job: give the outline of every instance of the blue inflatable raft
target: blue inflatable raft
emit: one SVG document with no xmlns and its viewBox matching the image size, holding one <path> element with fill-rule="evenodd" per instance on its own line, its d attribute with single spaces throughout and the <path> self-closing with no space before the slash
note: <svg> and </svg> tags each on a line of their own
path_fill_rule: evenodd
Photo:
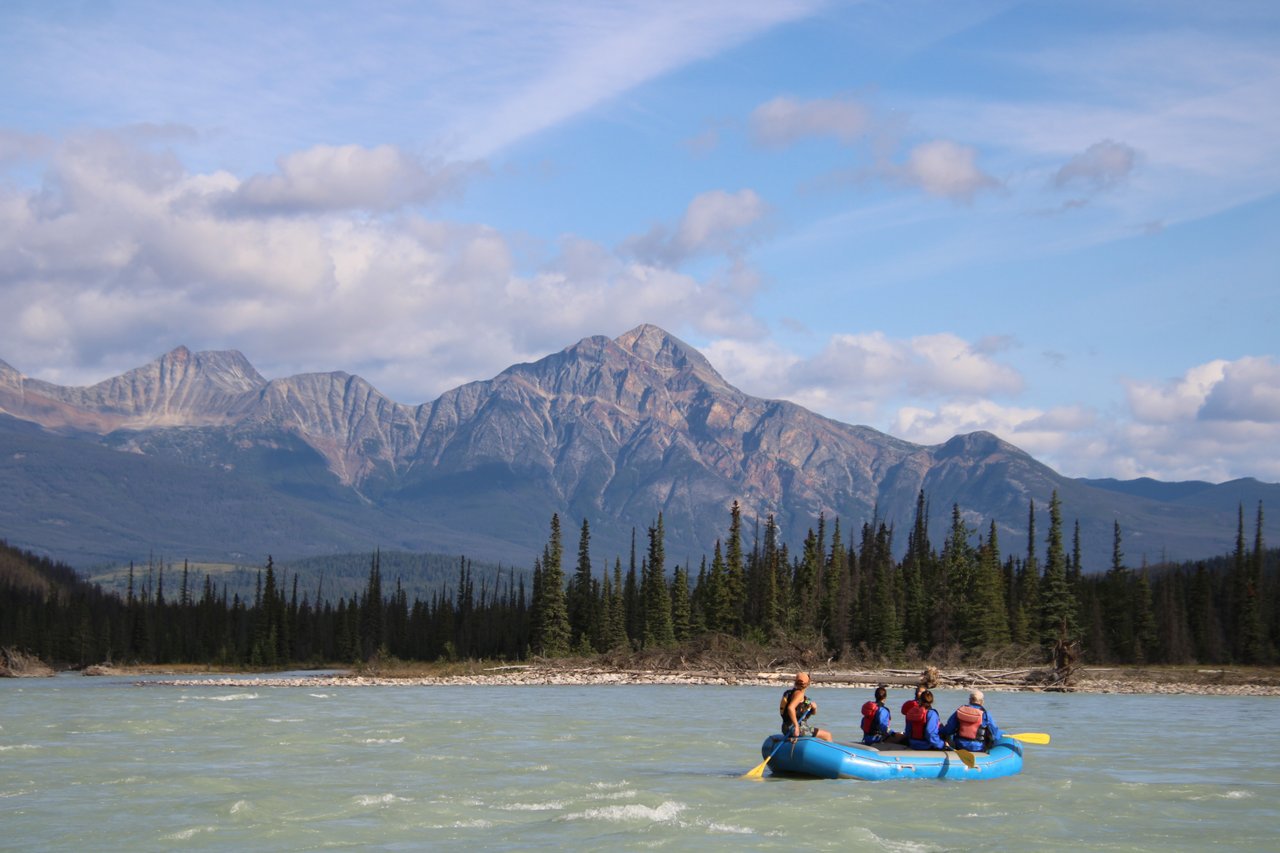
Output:
<svg viewBox="0 0 1280 853">
<path fill-rule="evenodd" d="M 763 759 L 772 756 L 768 766 L 774 774 L 790 774 L 833 779 L 857 779 L 871 781 L 918 778 L 941 779 L 993 779 L 1019 774 L 1023 765 L 1023 745 L 1012 738 L 1001 738 L 986 752 L 973 753 L 975 767 L 967 767 L 954 751 L 917 750 L 898 744 L 878 744 L 873 746 L 830 742 L 807 736 L 790 743 L 782 734 L 772 734 L 760 747 Z"/>
</svg>

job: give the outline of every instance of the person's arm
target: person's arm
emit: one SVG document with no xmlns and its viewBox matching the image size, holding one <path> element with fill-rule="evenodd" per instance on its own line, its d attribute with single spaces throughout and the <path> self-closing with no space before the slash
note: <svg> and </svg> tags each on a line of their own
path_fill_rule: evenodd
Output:
<svg viewBox="0 0 1280 853">
<path fill-rule="evenodd" d="M 799 735 L 799 721 L 797 718 L 797 708 L 804 698 L 804 691 L 798 690 L 793 692 L 787 705 L 786 710 L 788 721 L 792 727 L 792 733 Z"/>
<path fill-rule="evenodd" d="M 984 714 L 986 717 L 986 722 L 987 728 L 993 739 L 998 739 L 1004 736 L 988 711 L 984 707 Z"/>
<path fill-rule="evenodd" d="M 946 723 L 939 729 L 939 736 L 945 738 L 955 733 L 958 729 L 958 718 L 957 714 L 953 712 Z"/>
<path fill-rule="evenodd" d="M 940 736 L 939 731 L 939 722 L 940 718 L 935 711 L 929 710 L 926 722 L 926 736 L 932 747 L 939 749 L 945 749 L 946 745 Z"/>
</svg>

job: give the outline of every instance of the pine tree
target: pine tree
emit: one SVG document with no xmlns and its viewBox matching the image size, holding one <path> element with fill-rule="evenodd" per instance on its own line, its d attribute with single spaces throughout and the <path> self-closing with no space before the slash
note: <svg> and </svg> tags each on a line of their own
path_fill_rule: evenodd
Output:
<svg viewBox="0 0 1280 853">
<path fill-rule="evenodd" d="M 642 583 L 642 598 L 644 611 L 643 646 L 649 648 L 671 646 L 675 641 L 672 622 L 671 599 L 665 575 L 664 531 L 663 517 L 660 511 L 655 525 L 648 528 L 649 548 Z"/>
<path fill-rule="evenodd" d="M 1236 554 L 1238 610 L 1237 623 L 1237 659 L 1243 664 L 1258 664 L 1264 662 L 1266 642 L 1262 616 L 1263 509 L 1260 501 L 1258 508 L 1254 550 L 1252 554 L 1245 553 L 1243 546 L 1243 505 L 1239 510 L 1240 521 Z"/>
<path fill-rule="evenodd" d="M 1135 582 L 1133 595 L 1134 607 L 1134 628 L 1133 661 L 1140 664 L 1154 662 L 1158 656 L 1158 627 L 1154 612 L 1151 587 L 1147 567 L 1144 565 Z"/>
<path fill-rule="evenodd" d="M 588 521 L 584 517 L 581 527 L 577 567 L 573 578 L 570 583 L 568 598 L 568 609 L 571 628 L 571 643 L 573 648 L 589 654 L 595 650 L 591 646 L 591 640 L 599 630 L 594 620 L 596 600 L 593 591 L 592 567 L 589 552 L 590 535 Z"/>
<path fill-rule="evenodd" d="M 732 611 L 726 565 L 722 554 L 721 543 L 718 539 L 715 543 L 711 568 L 707 581 L 705 605 L 706 629 L 713 632 L 733 632 L 736 622 Z"/>
<path fill-rule="evenodd" d="M 1046 646 L 1051 645 L 1060 637 L 1068 640 L 1076 636 L 1076 607 L 1073 594 L 1067 582 L 1066 569 L 1066 556 L 1062 541 L 1061 506 L 1055 490 L 1050 500 L 1050 528 L 1047 541 L 1046 563 L 1040 591 L 1040 620 L 1041 640 Z"/>
<path fill-rule="evenodd" d="M 1104 580 L 1104 601 L 1102 608 L 1106 624 L 1104 633 L 1105 647 L 1094 651 L 1105 661 L 1113 658 L 1122 661 L 1132 659 L 1134 638 L 1133 618 L 1135 609 L 1133 605 L 1134 586 L 1131 574 L 1124 564 L 1121 528 L 1117 520 L 1113 524 L 1113 549 L 1111 565 Z"/>
<path fill-rule="evenodd" d="M 725 628 L 735 634 L 741 634 L 747 609 L 747 590 L 741 533 L 741 510 L 739 504 L 735 499 L 730 508 L 731 520 L 726 552 L 725 573 L 725 584 L 728 606 L 728 620 Z"/>
<path fill-rule="evenodd" d="M 925 592 L 927 580 L 931 583 L 937 572 L 933 564 L 935 559 L 928 535 L 928 506 L 924 490 L 919 490 L 917 498 L 914 520 L 901 570 L 903 611 L 902 619 L 905 642 L 921 648 L 927 647 L 929 643 L 931 608 L 929 598 Z"/>
<path fill-rule="evenodd" d="M 936 588 L 934 643 L 945 646 L 972 636 L 972 624 L 974 620 L 973 592 L 976 563 L 974 552 L 968 541 L 969 531 L 957 504 L 953 504 L 952 524 L 940 558 L 940 574 L 945 581 Z"/>
<path fill-rule="evenodd" d="M 623 585 L 620 558 L 615 563 L 612 586 L 610 592 L 608 610 L 608 623 L 606 649 L 611 651 L 629 648 L 630 644 L 626 628 L 626 606 L 623 594 Z"/>
<path fill-rule="evenodd" d="M 677 565 L 673 574 L 670 593 L 673 635 L 676 642 L 686 642 L 691 638 L 692 634 L 691 612 L 687 569 Z"/>
<path fill-rule="evenodd" d="M 549 541 L 543 553 L 540 581 L 534 606 L 536 615 L 534 622 L 536 632 L 532 639 L 534 652 L 545 657 L 560 657 L 569 653 L 571 632 L 565 595 L 562 562 L 561 528 L 558 514 L 553 514 Z"/>
<path fill-rule="evenodd" d="M 1007 644 L 1010 640 L 1010 635 L 1004 591 L 1003 575 L 1001 570 L 998 537 L 995 522 L 991 521 L 987 541 L 979 546 L 971 600 L 973 604 L 966 642 L 967 647 L 974 649 L 993 648 Z"/>
</svg>

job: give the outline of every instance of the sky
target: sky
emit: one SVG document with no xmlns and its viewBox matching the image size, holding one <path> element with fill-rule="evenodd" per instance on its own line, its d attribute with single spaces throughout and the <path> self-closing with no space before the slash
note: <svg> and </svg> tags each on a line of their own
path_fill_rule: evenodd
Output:
<svg viewBox="0 0 1280 853">
<path fill-rule="evenodd" d="M 147 363 L 173 348 L 241 351 L 267 378 L 340 370 L 362 376 L 395 401 L 413 405 L 596 335 L 615 337 L 642 323 L 657 324 L 703 352 L 728 381 L 750 395 L 791 400 L 823 415 L 926 445 L 987 429 L 1071 477 L 1280 480 L 1280 5 L 1266 0 L 871 1 L 749 0 L 318 2 L 303 3 L 8 0 L 0 4 L 0 358 L 28 377 L 86 386 Z"/>
</svg>

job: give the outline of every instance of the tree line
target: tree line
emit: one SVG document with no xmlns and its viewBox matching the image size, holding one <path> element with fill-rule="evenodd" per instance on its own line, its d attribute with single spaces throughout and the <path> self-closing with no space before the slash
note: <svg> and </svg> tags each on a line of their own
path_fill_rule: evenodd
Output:
<svg viewBox="0 0 1280 853">
<path fill-rule="evenodd" d="M 730 635 L 764 646 L 785 642 L 845 661 L 972 660 L 1048 659 L 1055 649 L 1069 648 L 1082 663 L 1274 664 L 1280 644 L 1278 552 L 1264 548 L 1261 503 L 1251 539 L 1240 507 L 1233 553 L 1191 563 L 1130 566 L 1125 559 L 1121 526 L 1115 523 L 1111 565 L 1104 571 L 1084 571 L 1078 522 L 1068 543 L 1057 493 L 1048 503 L 1046 537 L 1036 534 L 1044 509 L 1029 503 L 1025 548 L 1004 554 L 994 523 L 975 531 L 955 505 L 939 548 L 932 543 L 927 497 L 921 492 L 902 559 L 894 558 L 896 528 L 883 520 L 866 521 L 851 537 L 836 520 L 819 517 L 795 552 L 782 540 L 772 515 L 746 529 L 738 503 L 730 506 L 727 532 L 698 564 L 667 566 L 661 513 L 639 541 L 633 529 L 631 552 L 596 571 L 586 519 L 580 525 L 576 561 L 567 567 L 560 518 L 552 515 L 547 543 L 534 563 L 528 590 L 525 572 L 476 573 L 468 559 L 460 557 L 453 586 L 411 601 L 398 577 L 384 588 L 380 553 L 373 553 L 363 591 L 333 600 L 311 600 L 267 558 L 252 596 L 230 595 L 209 576 L 162 564 L 131 572 L 124 596 L 105 592 L 63 565 L 3 545 L 0 559 L 0 645 L 21 648 L 52 662 L 83 665 L 105 661 L 273 666 L 393 658 L 405 660 L 554 657 L 676 647 L 708 634 Z"/>
</svg>

